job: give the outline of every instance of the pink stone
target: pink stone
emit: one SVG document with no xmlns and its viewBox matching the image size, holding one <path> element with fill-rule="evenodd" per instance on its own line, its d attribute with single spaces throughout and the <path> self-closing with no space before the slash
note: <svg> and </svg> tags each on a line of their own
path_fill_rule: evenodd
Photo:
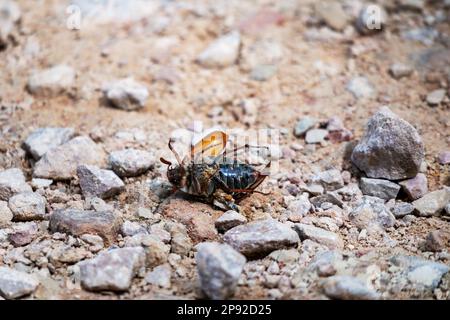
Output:
<svg viewBox="0 0 450 320">
<path fill-rule="evenodd" d="M 426 175 L 422 173 L 418 173 L 416 177 L 402 181 L 400 184 L 405 192 L 411 200 L 415 200 L 420 198 L 425 195 L 428 191 L 427 180 Z"/>
</svg>

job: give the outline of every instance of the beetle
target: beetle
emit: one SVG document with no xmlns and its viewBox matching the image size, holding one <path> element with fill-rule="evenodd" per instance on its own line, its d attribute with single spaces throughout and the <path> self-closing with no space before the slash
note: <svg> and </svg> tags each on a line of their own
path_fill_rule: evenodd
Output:
<svg viewBox="0 0 450 320">
<path fill-rule="evenodd" d="M 167 177 L 169 181 L 174 187 L 174 191 L 179 190 L 201 200 L 212 204 L 220 209 L 240 211 L 238 203 L 252 193 L 259 193 L 267 195 L 267 193 L 260 192 L 255 190 L 264 180 L 268 175 L 271 163 L 270 159 L 262 170 L 258 170 L 255 166 L 235 160 L 237 152 L 241 150 L 248 150 L 252 148 L 261 149 L 269 147 L 261 146 L 251 146 L 247 144 L 234 148 L 231 152 L 232 158 L 229 157 L 226 148 L 228 137 L 224 131 L 218 130 L 214 130 L 204 135 L 198 143 L 191 142 L 191 154 L 182 159 L 174 148 L 172 139 L 169 140 L 168 146 L 175 156 L 178 164 L 173 164 L 167 160 L 161 157 L 160 161 L 168 166 L 167 173 Z"/>
</svg>

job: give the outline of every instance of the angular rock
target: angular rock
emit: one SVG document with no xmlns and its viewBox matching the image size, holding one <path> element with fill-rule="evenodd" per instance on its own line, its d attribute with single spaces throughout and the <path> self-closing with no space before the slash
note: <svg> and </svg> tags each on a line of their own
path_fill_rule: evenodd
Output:
<svg viewBox="0 0 450 320">
<path fill-rule="evenodd" d="M 124 149 L 126 150 L 116 151 L 112 152 L 109 156 L 109 163 L 112 169 L 115 173 L 121 177 L 128 177 L 137 176 L 144 173 L 151 168 L 154 164 L 154 158 L 152 154 L 148 152 L 142 150 L 132 149 Z"/>
<path fill-rule="evenodd" d="M 412 204 L 404 202 L 399 202 L 395 204 L 391 209 L 392 214 L 397 218 L 401 218 L 412 213 L 414 211 L 414 207 Z"/>
<path fill-rule="evenodd" d="M 26 245 L 30 243 L 35 239 L 38 234 L 38 225 L 34 222 L 28 222 L 26 223 L 14 224 L 12 232 L 8 234 L 8 239 L 14 247 L 18 247 Z"/>
<path fill-rule="evenodd" d="M 74 135 L 74 129 L 70 128 L 65 128 L 48 127 L 44 128 L 40 128 L 32 132 L 27 138 L 24 142 L 23 147 L 35 160 L 39 160 L 46 152 L 60 145 L 65 143 L 71 139 Z"/>
<path fill-rule="evenodd" d="M 14 269 L 4 266 L 0 266 L 0 295 L 6 299 L 14 299 L 29 295 L 35 291 L 39 285 L 39 281 L 33 276 L 24 272 L 18 271 Z"/>
<path fill-rule="evenodd" d="M 292 221 L 297 222 L 309 212 L 312 206 L 308 198 L 308 194 L 303 194 L 299 197 L 298 197 L 290 202 L 289 201 L 288 208 L 289 212 L 290 212 L 289 216 L 289 220 Z"/>
<path fill-rule="evenodd" d="M 333 191 L 341 188 L 344 187 L 344 182 L 340 171 L 336 169 L 331 169 L 329 170 L 323 171 L 316 175 L 312 178 L 312 182 L 321 184 L 327 191 Z"/>
<path fill-rule="evenodd" d="M 400 189 L 399 185 L 393 182 L 386 180 L 381 179 L 361 178 L 360 184 L 360 188 L 363 194 L 371 196 L 380 198 L 387 201 L 391 199 L 395 199 Z"/>
<path fill-rule="evenodd" d="M 84 289 L 91 291 L 125 291 L 130 288 L 132 280 L 140 268 L 144 266 L 145 260 L 145 253 L 143 248 L 137 247 L 131 248 L 120 248 L 102 252 L 97 257 L 79 263 L 81 284 Z"/>
<path fill-rule="evenodd" d="M 297 232 L 302 240 L 309 239 L 318 243 L 322 244 L 326 246 L 331 250 L 337 249 L 342 250 L 344 246 L 344 242 L 343 241 L 338 234 L 310 225 L 298 223 L 294 227 Z"/>
<path fill-rule="evenodd" d="M 49 97 L 54 97 L 66 92 L 70 90 L 74 83 L 75 79 L 75 73 L 74 69 L 68 66 L 64 65 L 59 65 L 54 67 L 34 73 L 35 74 L 31 75 L 28 81 L 27 88 L 30 93 L 38 96 Z"/>
<path fill-rule="evenodd" d="M 316 208 L 320 208 L 324 203 L 329 203 L 337 205 L 337 206 L 342 207 L 343 203 L 341 197 L 335 192 L 328 192 L 328 193 L 316 196 L 311 198 L 310 201 Z"/>
<path fill-rule="evenodd" d="M 170 288 L 171 284 L 171 268 L 169 264 L 164 264 L 154 268 L 154 269 L 145 276 L 145 280 L 147 284 L 150 284 L 158 286 L 162 288 Z"/>
<path fill-rule="evenodd" d="M 321 143 L 324 142 L 328 134 L 328 131 L 324 129 L 312 129 L 308 131 L 307 132 L 305 138 L 305 142 L 309 144 Z"/>
<path fill-rule="evenodd" d="M 64 210 L 56 210 L 50 217 L 49 228 L 51 232 L 61 232 L 76 236 L 80 236 L 86 234 L 93 234 L 102 237 L 105 242 L 109 244 L 115 241 L 117 234 L 120 229 L 121 221 L 113 213 L 107 212 L 87 211 L 83 211 L 71 209 Z"/>
<path fill-rule="evenodd" d="M 13 214 L 14 220 L 19 221 L 40 220 L 44 219 L 45 213 L 46 200 L 40 194 L 32 192 L 24 192 L 15 195 L 9 199 L 9 207 Z"/>
<path fill-rule="evenodd" d="M 294 130 L 294 135 L 299 138 L 300 137 L 302 137 L 307 131 L 311 129 L 316 125 L 317 121 L 317 120 L 311 117 L 304 117 L 296 123 Z"/>
<path fill-rule="evenodd" d="M 427 193 L 428 193 L 428 184 L 426 175 L 422 173 L 418 173 L 415 177 L 407 180 L 402 181 L 399 183 L 401 186 L 404 192 L 406 193 L 410 200 L 416 200 L 422 197 Z"/>
<path fill-rule="evenodd" d="M 367 125 L 366 132 L 352 152 L 351 159 L 358 168 L 366 173 L 368 177 L 375 178 L 382 178 L 390 180 L 395 180 L 411 178 L 416 176 L 419 171 L 422 162 L 424 158 L 424 147 L 421 138 L 415 128 L 405 121 L 401 119 L 392 112 L 387 107 L 383 107 L 370 119 Z"/>
<path fill-rule="evenodd" d="M 77 168 L 77 173 L 80 182 L 80 186 L 85 197 L 89 197 L 91 196 L 98 197 L 104 199 L 111 197 L 119 193 L 124 190 L 125 186 L 123 182 L 113 171 L 101 169 L 95 166 L 87 165 L 82 165 Z"/>
<path fill-rule="evenodd" d="M 13 218 L 13 214 L 10 209 L 9 210 L 8 203 L 5 201 L 0 201 L 0 229 L 3 228 L 7 227 L 10 225 Z"/>
<path fill-rule="evenodd" d="M 0 200 L 8 201 L 10 197 L 18 193 L 27 192 L 32 191 L 31 187 L 25 182 L 25 177 L 20 169 L 15 168 L 11 168 L 0 172 Z"/>
<path fill-rule="evenodd" d="M 264 256 L 275 250 L 287 248 L 296 246 L 299 242 L 299 238 L 296 232 L 289 227 L 273 219 L 267 219 L 265 220 L 255 221 L 242 225 L 236 227 L 226 232 L 223 238 L 224 241 L 249 258 Z"/>
<path fill-rule="evenodd" d="M 49 187 L 53 182 L 53 180 L 49 179 L 47 179 L 33 178 L 31 182 L 31 186 L 35 189 L 43 189 Z"/>
<path fill-rule="evenodd" d="M 137 82 L 132 78 L 124 78 L 105 85 L 103 87 L 103 92 L 104 96 L 109 103 L 113 106 L 117 108 L 129 111 L 134 110 L 140 109 L 145 107 L 149 94 L 148 89 L 144 85 Z"/>
<path fill-rule="evenodd" d="M 223 244 L 211 242 L 202 243 L 197 246 L 196 263 L 202 289 L 209 298 L 214 299 L 225 299 L 233 295 L 244 266 L 246 262 L 246 258 L 227 244 Z"/>
<path fill-rule="evenodd" d="M 146 256 L 146 267 L 152 268 L 167 262 L 170 251 L 170 246 L 165 244 L 161 241 L 155 238 L 148 234 L 139 233 L 131 237 L 126 237 L 124 247 L 144 247 Z"/>
<path fill-rule="evenodd" d="M 238 57 L 239 53 L 240 45 L 241 41 L 239 32 L 233 31 L 217 39 L 212 43 L 198 56 L 197 61 L 200 65 L 210 68 L 221 67 L 226 67 L 231 65 L 235 63 Z"/>
<path fill-rule="evenodd" d="M 390 66 L 389 71 L 393 78 L 398 79 L 405 77 L 407 77 L 411 75 L 413 71 L 412 67 L 408 65 L 400 63 L 395 63 Z"/>
<path fill-rule="evenodd" d="M 444 89 L 437 89 L 439 90 L 435 90 L 429 93 L 426 98 L 427 103 L 431 106 L 436 106 L 440 104 L 443 100 L 444 99 L 446 94 L 446 90 Z"/>
<path fill-rule="evenodd" d="M 424 246 L 426 251 L 438 252 L 447 248 L 450 246 L 450 231 L 448 230 L 436 230 L 429 233 L 426 238 L 425 244 Z"/>
<path fill-rule="evenodd" d="M 428 216 L 439 215 L 445 207 L 450 201 L 450 188 L 443 187 L 445 188 L 438 190 L 429 193 L 417 200 L 412 203 L 418 215 L 427 217 Z"/>
<path fill-rule="evenodd" d="M 146 229 L 138 223 L 136 222 L 132 222 L 128 220 L 124 221 L 121 227 L 121 234 L 124 236 L 134 236 L 134 235 L 142 233 L 142 234 L 146 234 L 148 233 Z"/>
<path fill-rule="evenodd" d="M 389 228 L 394 226 L 395 222 L 395 218 L 394 216 L 385 205 L 383 200 L 375 197 L 363 196 L 361 200 L 357 203 L 355 207 L 349 214 L 349 218 L 352 223 L 359 229 L 375 230 L 380 228 L 383 229 Z"/>
<path fill-rule="evenodd" d="M 92 141 L 89 137 L 80 136 L 74 138 L 66 143 L 50 150 L 35 164 L 33 175 L 34 177 L 61 180 L 66 180 L 74 177 L 78 166 L 84 164 L 102 166 L 104 163 L 106 156 L 103 149 Z"/>
<path fill-rule="evenodd" d="M 380 294 L 373 290 L 367 287 L 363 281 L 355 277 L 349 276 L 342 276 L 338 275 L 327 278 L 324 282 L 323 287 L 324 292 L 328 297 L 333 299 L 350 300 L 376 300 L 380 298 Z"/>
<path fill-rule="evenodd" d="M 374 95 L 375 91 L 373 87 L 369 81 L 366 77 L 355 77 L 350 80 L 347 84 L 346 88 L 349 92 L 353 94 L 356 99 L 362 99 L 371 97 Z"/>
<path fill-rule="evenodd" d="M 193 245 L 191 240 L 188 234 L 187 229 L 184 225 L 180 223 L 173 222 L 171 223 L 165 223 L 165 229 L 170 233 L 171 239 L 171 252 L 177 254 L 184 256 L 187 256 L 191 250 Z"/>
<path fill-rule="evenodd" d="M 221 232 L 225 232 L 239 225 L 247 223 L 247 219 L 243 216 L 237 212 L 232 210 L 228 210 L 215 221 L 215 225 L 217 229 Z"/>
</svg>

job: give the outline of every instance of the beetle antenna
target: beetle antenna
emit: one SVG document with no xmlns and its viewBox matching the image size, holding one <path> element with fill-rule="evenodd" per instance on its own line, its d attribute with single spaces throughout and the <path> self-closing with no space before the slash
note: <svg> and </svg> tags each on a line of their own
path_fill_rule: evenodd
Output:
<svg viewBox="0 0 450 320">
<path fill-rule="evenodd" d="M 169 166 L 173 165 L 172 164 L 171 162 L 161 157 L 160 160 L 161 162 Z"/>
<path fill-rule="evenodd" d="M 172 144 L 174 140 L 170 139 L 168 145 L 169 149 L 173 152 L 179 165 L 182 165 L 182 163 L 181 159 L 179 155 L 174 148 Z"/>
</svg>

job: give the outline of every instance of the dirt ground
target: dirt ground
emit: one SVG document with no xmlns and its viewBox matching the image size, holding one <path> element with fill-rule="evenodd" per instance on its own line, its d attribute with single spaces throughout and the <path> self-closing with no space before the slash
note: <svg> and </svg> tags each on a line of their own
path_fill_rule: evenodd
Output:
<svg viewBox="0 0 450 320">
<path fill-rule="evenodd" d="M 295 175 L 301 180 L 316 170 L 336 168 L 352 172 L 351 181 L 356 182 L 362 174 L 345 157 L 346 149 L 362 136 L 367 121 L 381 106 L 386 105 L 418 130 L 425 144 L 428 185 L 430 192 L 450 184 L 450 165 L 439 165 L 436 158 L 439 153 L 450 149 L 450 106 L 449 99 L 450 67 L 450 6 L 440 1 L 425 1 L 422 9 L 404 9 L 394 1 L 375 1 L 386 8 L 389 20 L 383 31 L 360 36 L 349 19 L 347 31 L 336 32 L 340 37 L 327 37 L 323 40 L 308 39 L 307 34 L 324 26 L 314 15 L 314 0 L 252 1 L 152 1 L 156 9 L 138 21 L 88 23 L 79 30 L 69 30 L 66 25 L 68 3 L 54 0 L 36 1 L 18 0 L 23 15 L 12 40 L 0 54 L 0 169 L 21 167 L 30 181 L 34 164 L 20 146 L 31 132 L 40 127 L 72 127 L 80 135 L 88 135 L 110 152 L 120 148 L 133 147 L 152 152 L 158 160 L 160 156 L 172 158 L 167 146 L 171 133 L 178 128 L 191 128 L 193 121 L 202 121 L 205 127 L 219 126 L 248 129 L 272 128 L 282 130 L 280 148 L 290 155 L 279 159 L 279 172 L 265 181 L 263 188 L 271 188 L 271 195 L 252 195 L 242 205 L 251 220 L 268 214 L 281 220 L 284 210 L 283 199 L 288 193 L 282 183 Z M 387 235 L 360 239 L 348 220 L 337 231 L 344 241 L 343 253 L 349 260 L 367 256 L 367 266 L 378 260 L 379 274 L 392 272 L 387 259 L 397 253 L 415 255 L 449 264 L 448 246 L 439 252 L 427 252 L 420 249 L 430 231 L 449 230 L 449 220 L 444 217 L 417 217 L 410 223 L 399 222 L 387 231 Z M 154 299 L 202 297 L 198 285 L 194 259 L 192 255 L 182 261 L 186 275 L 173 275 L 171 288 L 162 289 L 144 284 L 142 278 L 134 278 L 132 288 L 126 293 L 90 293 L 80 288 L 68 274 L 66 267 L 54 271 L 49 281 L 31 296 L 42 300 L 53 297 L 75 299 Z M 261 277 L 247 277 L 239 284 L 234 298 L 321 299 L 325 297 L 320 289 L 320 282 L 299 271 L 287 274 L 291 282 L 288 289 L 267 287 Z M 76 70 L 76 81 L 67 93 L 51 98 L 33 96 L 25 89 L 31 71 L 44 69 L 58 64 L 67 64 Z M 104 82 L 130 76 L 148 88 L 149 97 L 145 107 L 135 112 L 113 108 L 103 102 L 101 89 Z M 311 145 L 292 134 L 297 121 L 308 115 L 325 122 L 336 115 L 353 134 L 352 141 Z M 130 219 L 138 206 L 151 204 L 152 212 L 161 212 L 168 199 L 155 202 L 140 194 L 144 182 L 158 178 L 165 179 L 166 166 L 157 162 L 154 169 L 139 177 L 126 179 L 126 191 L 108 202 Z M 195 61 L 200 52 L 218 37 L 241 27 L 240 55 L 236 63 L 224 68 L 205 68 Z M 245 64 L 249 48 L 262 40 L 275 41 L 283 50 L 275 74 L 266 81 L 253 81 Z M 448 299 L 450 279 L 447 274 L 438 290 L 422 292 L 394 290 L 381 280 L 376 286 L 385 298 L 403 299 L 416 298 Z M 441 35 L 428 44 L 409 40 L 402 35 L 405 31 L 426 26 L 426 17 L 440 11 L 446 18 L 431 25 Z M 348 81 L 357 76 L 366 76 L 376 93 L 370 97 L 357 99 L 346 88 Z M 235 112 L 237 104 L 249 98 L 258 100 L 257 119 L 247 126 Z M 394 79 L 388 70 L 393 63 L 409 64 L 413 70 L 411 76 Z M 427 93 L 443 87 L 448 95 L 438 106 L 432 107 L 426 103 Z M 69 182 L 55 182 L 53 186 L 69 193 L 81 193 L 76 179 Z M 262 9 L 270 12 L 268 21 L 256 22 L 257 28 L 244 27 Z M 193 210 L 205 210 L 214 217 L 221 214 L 208 205 L 192 202 Z M 142 134 L 144 138 L 117 138 L 117 132 L 128 132 Z M 244 270 L 260 265 L 269 266 L 270 260 L 249 261 Z M 360 1 L 344 1 L 348 15 Z M 364 261 L 351 269 L 354 275 L 364 268 Z M 220 115 L 211 116 L 211 110 L 219 105 Z M 310 253 L 302 263 L 304 268 L 314 255 Z M 298 249 L 300 253 L 309 251 L 304 246 Z M 12 247 L 5 245 L 4 255 Z"/>
</svg>

